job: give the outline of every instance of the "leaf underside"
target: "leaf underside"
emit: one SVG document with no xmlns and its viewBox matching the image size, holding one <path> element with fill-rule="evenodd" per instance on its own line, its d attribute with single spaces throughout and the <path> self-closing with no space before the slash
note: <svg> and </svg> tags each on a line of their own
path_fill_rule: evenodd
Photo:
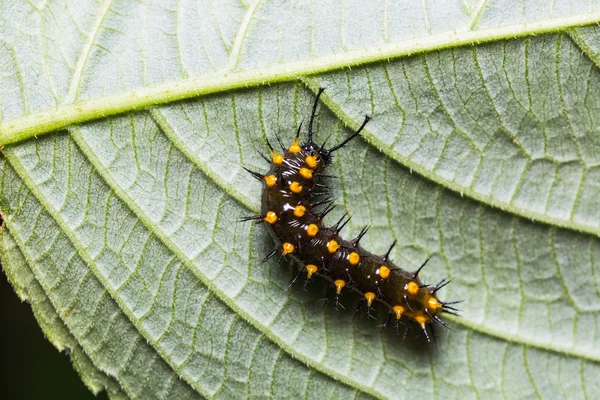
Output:
<svg viewBox="0 0 600 400">
<path fill-rule="evenodd" d="M 424 9 L 403 8 L 394 2 L 366 9 L 347 4 L 341 10 L 327 2 L 311 3 L 306 15 L 294 2 L 259 2 L 120 4 L 104 1 L 75 8 L 58 2 L 7 7 L 2 24 L 15 29 L 0 33 L 0 108 L 3 121 L 0 139 L 32 123 L 34 114 L 45 113 L 65 125 L 60 129 L 36 125 L 38 138 L 7 145 L 0 160 L 0 206 L 4 222 L 0 243 L 2 267 L 20 297 L 29 302 L 42 328 L 55 347 L 68 350 L 83 381 L 94 393 L 105 389 L 111 398 L 200 398 L 204 397 L 349 398 L 447 397 L 474 398 L 595 398 L 599 395 L 600 357 L 600 31 L 596 26 L 576 28 L 598 12 L 598 6 L 547 9 L 528 1 L 518 13 L 501 1 L 458 2 L 439 11 L 433 2 L 424 2 Z M 394 261 L 410 270 L 432 255 L 423 277 L 430 283 L 447 276 L 455 279 L 442 293 L 442 299 L 463 299 L 460 318 L 448 318 L 455 331 L 441 333 L 432 348 L 418 340 L 402 342 L 393 329 L 382 333 L 364 316 L 321 307 L 322 287 L 286 289 L 292 276 L 284 262 L 260 262 L 274 245 L 260 226 L 238 223 L 239 217 L 259 212 L 260 186 L 242 169 L 267 170 L 259 154 L 277 134 L 290 143 L 300 122 L 306 119 L 317 87 L 326 87 L 317 121 L 317 140 L 335 144 L 350 134 L 367 113 L 373 117 L 362 138 L 343 149 L 330 168 L 337 207 L 329 221 L 335 221 L 347 208 L 354 216 L 344 232 L 348 238 L 370 224 L 363 247 L 382 254 L 395 238 Z M 255 76 L 250 88 L 224 86 L 182 102 L 157 96 L 155 87 L 182 87 L 211 73 L 249 74 L 295 67 L 321 64 L 319 73 L 289 78 Z M 119 108 L 109 102 L 132 92 L 146 93 L 160 105 L 139 110 L 135 99 Z M 73 126 L 70 106 L 91 101 L 100 108 Z M 436 38 L 478 34 L 484 44 L 463 46 Z M 390 51 L 394 43 L 430 45 L 416 56 Z M 504 41 L 509 26 L 517 36 L 556 31 Z M 382 62 L 378 47 L 395 56 Z M 354 55 L 366 48 L 364 61 Z"/>
</svg>

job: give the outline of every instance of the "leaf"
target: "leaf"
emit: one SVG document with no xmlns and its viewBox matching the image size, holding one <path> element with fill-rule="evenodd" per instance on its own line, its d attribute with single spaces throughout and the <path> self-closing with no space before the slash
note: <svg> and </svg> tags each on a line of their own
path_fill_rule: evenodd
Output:
<svg viewBox="0 0 600 400">
<path fill-rule="evenodd" d="M 110 396 L 143 398 L 246 397 L 483 397 L 596 397 L 599 369 L 600 253 L 599 172 L 600 33 L 597 27 L 577 27 L 600 20 L 599 5 L 524 2 L 518 11 L 508 2 L 383 3 L 368 7 L 330 2 L 165 2 L 145 3 L 105 1 L 74 6 L 60 2 L 3 6 L 0 52 L 1 143 L 5 145 L 1 160 L 0 204 L 5 222 L 2 237 L 2 266 L 21 297 L 28 300 L 48 337 L 59 349 L 68 348 L 84 382 L 95 392 L 106 388 Z M 410 270 L 432 255 L 425 277 L 429 280 L 453 277 L 442 298 L 465 300 L 461 318 L 449 318 L 456 331 L 442 333 L 433 347 L 403 342 L 391 331 L 380 334 L 372 321 L 320 307 L 318 290 L 287 289 L 290 271 L 276 263 L 259 263 L 273 243 L 261 228 L 235 221 L 259 209 L 260 189 L 241 168 L 266 168 L 257 154 L 276 133 L 289 142 L 311 105 L 317 87 L 327 87 L 318 118 L 318 140 L 341 141 L 369 114 L 373 116 L 361 141 L 353 142 L 332 165 L 338 202 L 354 214 L 347 236 L 371 223 L 364 247 L 381 252 L 396 237 L 395 261 Z"/>
</svg>

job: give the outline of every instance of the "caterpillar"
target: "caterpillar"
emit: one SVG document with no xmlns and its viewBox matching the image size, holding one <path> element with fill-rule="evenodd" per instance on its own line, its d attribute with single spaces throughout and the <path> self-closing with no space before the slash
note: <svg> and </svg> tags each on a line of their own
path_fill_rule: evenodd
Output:
<svg viewBox="0 0 600 400">
<path fill-rule="evenodd" d="M 277 247 L 264 258 L 263 263 L 279 253 L 299 266 L 293 279 L 292 284 L 304 273 L 308 282 L 317 277 L 327 282 L 331 292 L 335 292 L 335 307 L 339 308 L 339 299 L 343 292 L 349 291 L 361 297 L 362 303 L 366 303 L 369 316 L 376 303 L 388 310 L 388 317 L 383 325 L 384 330 L 394 318 L 397 328 L 402 320 L 414 321 L 421 329 L 427 341 L 431 343 L 430 331 L 434 333 L 433 326 L 437 324 L 449 327 L 439 316 L 443 313 L 458 315 L 454 305 L 459 302 L 443 302 L 438 299 L 437 292 L 451 281 L 444 279 L 434 285 L 425 285 L 419 278 L 419 273 L 427 263 L 429 258 L 414 272 L 403 270 L 391 261 L 390 254 L 395 245 L 395 240 L 384 255 L 376 255 L 362 248 L 359 243 L 368 230 L 368 226 L 364 227 L 354 239 L 344 240 L 339 233 L 350 220 L 347 212 L 331 227 L 324 226 L 324 217 L 336 207 L 329 195 L 327 181 L 331 177 L 324 172 L 332 160 L 332 155 L 358 136 L 370 119 L 367 115 L 358 130 L 340 143 L 330 148 L 325 148 L 326 142 L 319 146 L 313 140 L 313 125 L 320 96 L 325 89 L 320 88 L 313 105 L 308 127 L 307 141 L 301 145 L 299 141 L 302 123 L 298 127 L 295 139 L 291 146 L 286 148 L 278 136 L 277 139 L 282 150 L 280 155 L 267 139 L 267 145 L 271 153 L 270 157 L 260 154 L 270 165 L 269 171 L 265 174 L 244 168 L 263 185 L 260 215 L 244 217 L 242 221 L 255 221 L 266 226 Z"/>
</svg>

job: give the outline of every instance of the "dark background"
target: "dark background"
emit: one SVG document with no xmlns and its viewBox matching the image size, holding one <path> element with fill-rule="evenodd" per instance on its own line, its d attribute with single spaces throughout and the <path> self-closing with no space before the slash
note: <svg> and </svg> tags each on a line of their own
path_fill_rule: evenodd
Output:
<svg viewBox="0 0 600 400">
<path fill-rule="evenodd" d="M 29 304 L 20 300 L 9 283 L 0 266 L 0 313 L 0 361 L 1 365 L 0 392 L 0 399 L 10 400 L 15 399 L 99 399 L 107 399 L 104 391 L 97 397 L 84 385 L 71 363 L 70 357 L 64 353 L 60 353 L 45 337 L 35 318 Z"/>
</svg>

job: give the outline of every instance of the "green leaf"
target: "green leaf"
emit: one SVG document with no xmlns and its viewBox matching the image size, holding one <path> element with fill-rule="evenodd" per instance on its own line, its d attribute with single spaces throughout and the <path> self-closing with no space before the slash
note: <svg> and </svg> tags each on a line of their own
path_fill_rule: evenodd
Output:
<svg viewBox="0 0 600 400">
<path fill-rule="evenodd" d="M 108 0 L 76 6 L 58 1 L 2 6 L 0 27 L 0 143 L 6 145 L 0 163 L 0 206 L 4 222 L 1 250 L 3 268 L 21 298 L 28 300 L 45 333 L 58 349 L 68 349 L 83 380 L 94 393 L 104 389 L 114 398 L 276 397 L 299 398 L 497 397 L 594 398 L 599 396 L 600 350 L 600 212 L 600 29 L 578 26 L 600 21 L 600 5 L 574 1 L 569 3 L 482 1 L 382 3 L 367 7 L 349 2 L 219 2 L 168 1 L 115 3 Z M 424 277 L 429 281 L 453 277 L 442 299 L 463 299 L 461 318 L 447 318 L 456 331 L 442 331 L 433 347 L 401 340 L 392 329 L 380 334 L 375 322 L 320 305 L 318 288 L 288 290 L 289 270 L 276 262 L 260 263 L 274 244 L 260 226 L 237 223 L 238 217 L 259 211 L 260 188 L 241 168 L 265 169 L 258 154 L 276 134 L 290 142 L 299 123 L 308 116 L 317 87 L 326 87 L 317 122 L 317 138 L 332 143 L 348 136 L 367 113 L 373 116 L 361 140 L 348 145 L 330 168 L 339 178 L 332 183 L 338 203 L 354 214 L 346 235 L 356 234 L 364 224 L 372 225 L 364 246 L 381 253 L 395 237 L 399 242 L 393 258 L 408 270 L 433 255 Z"/>
<path fill-rule="evenodd" d="M 59 317 L 59 313 L 50 301 L 31 270 L 23 254 L 18 247 L 10 233 L 6 229 L 1 232 L 2 248 L 0 255 L 5 272 L 22 301 L 28 301 L 31 305 L 38 322 L 47 335 L 48 340 L 61 351 L 66 350 L 70 352 L 73 363 L 87 387 L 96 394 L 105 388 L 110 397 L 116 399 L 127 398 L 116 381 L 99 370 L 85 353 L 82 348 Z M 63 316 L 67 317 L 77 314 L 77 309 L 63 310 Z"/>
</svg>

